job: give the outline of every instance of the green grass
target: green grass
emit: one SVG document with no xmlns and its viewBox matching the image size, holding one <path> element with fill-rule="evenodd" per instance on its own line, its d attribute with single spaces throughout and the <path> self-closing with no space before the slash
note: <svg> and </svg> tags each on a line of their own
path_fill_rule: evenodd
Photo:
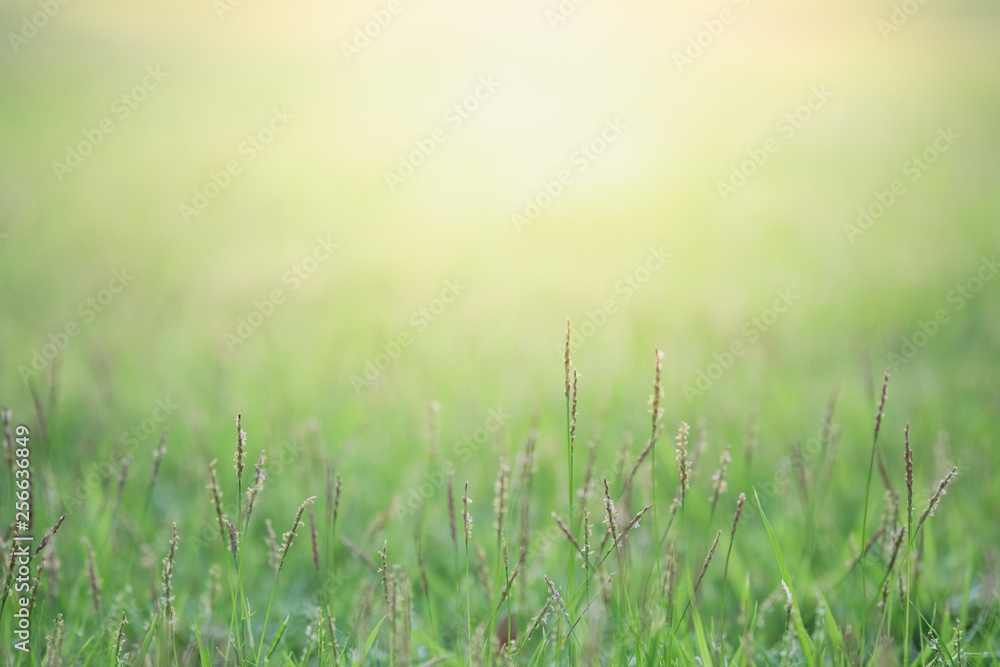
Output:
<svg viewBox="0 0 1000 667">
<path fill-rule="evenodd" d="M 30 618 L 30 655 L 13 650 L 21 590 L 7 597 L 0 615 L 0 665 L 195 664 L 394 665 L 419 664 L 854 665 L 997 664 L 1000 545 L 996 361 L 1000 356 L 999 284 L 990 273 L 974 294 L 961 295 L 998 251 L 1000 115 L 996 8 L 987 2 L 924 3 L 903 29 L 884 41 L 875 26 L 893 4 L 752 2 L 691 67 L 678 75 L 670 54 L 722 9 L 693 2 L 637 7 L 590 1 L 554 32 L 538 3 L 482 4 L 459 12 L 439 2 L 410 3 L 355 61 L 344 63 L 338 45 L 375 5 L 273 7 L 247 1 L 220 22 L 209 4 L 138 10 L 116 0 L 69 4 L 17 54 L 0 55 L 0 403 L 30 432 L 33 544 L 65 513 L 59 532 L 29 565 L 28 588 L 43 564 Z M 501 86 L 394 192 L 383 176 L 483 76 L 494 76 Z M 287 127 L 189 224 L 177 212 L 277 109 L 294 114 Z M 776 131 L 775 123 L 822 84 L 833 94 L 734 195 L 721 202 L 716 183 Z M 169 74 L 76 169 L 59 181 L 51 166 L 156 64 Z M 523 234 L 509 220 L 615 116 L 623 132 Z M 862 236 L 850 240 L 844 229 L 947 126 L 961 136 Z M 8 456 L 0 456 L 0 574 L 6 576 L 18 492 Z M 605 536 L 605 477 L 623 529 L 642 507 L 653 506 L 617 549 Z M 679 476 L 673 438 L 686 422 L 691 485 L 672 514 Z M 503 541 L 497 539 L 492 499 L 501 456 L 508 466 Z M 39 6 L 20 0 L 0 8 L 0 25 L 12 31 Z M 583 546 L 585 508 L 593 528 L 586 564 L 552 518 L 554 511 Z M 171 572 L 173 620 L 160 598 L 174 524 L 179 538 Z M 236 531 L 235 555 L 208 488 L 214 459 L 224 514 Z M 917 526 L 929 499 L 953 466 L 959 470 L 933 516 Z M 233 468 L 238 413 L 248 437 L 242 479 Z M 904 427 L 913 450 L 913 508 L 907 517 Z M 246 498 L 263 448 L 265 479 L 249 518 Z M 873 431 L 885 366 L 892 374 L 875 450 Z M 661 351 L 659 414 L 651 411 L 654 350 Z M 713 473 L 728 445 L 731 459 L 717 504 Z M 462 499 L 467 481 L 474 528 L 466 546 Z M 273 551 L 293 529 L 297 535 L 276 572 Z M 116 271 L 135 277 L 101 303 Z M 566 317 L 572 321 L 570 377 L 563 349 Z M 768 309 L 790 291 L 791 304 L 771 322 Z M 934 329 L 910 359 L 904 342 Z M 887 502 L 878 456 L 898 501 Z M 734 537 L 733 516 L 741 492 L 747 497 Z M 698 584 L 714 536 L 721 530 L 717 550 Z M 623 488 L 647 442 L 652 450 Z"/>
<path fill-rule="evenodd" d="M 44 569 L 32 618 L 34 657 L 11 659 L 41 665 L 55 612 L 62 612 L 66 626 L 61 658 L 77 655 L 82 665 L 115 653 L 117 620 L 127 615 L 120 657 L 127 662 L 146 652 L 158 663 L 258 664 L 265 655 L 289 664 L 335 664 L 324 608 L 329 603 L 336 625 L 338 662 L 407 664 L 435 659 L 456 664 L 506 659 L 521 664 L 543 664 L 558 658 L 651 664 L 714 664 L 755 662 L 779 664 L 852 664 L 858 659 L 926 662 L 932 636 L 951 647 L 956 626 L 964 629 L 961 660 L 988 662 L 995 648 L 995 602 L 988 598 L 989 553 L 959 538 L 970 511 L 968 486 L 978 473 L 966 466 L 908 547 L 919 566 L 906 575 L 902 556 L 887 574 L 891 539 L 877 540 L 868 555 L 849 564 L 863 538 L 864 488 L 850 461 L 867 455 L 842 440 L 835 456 L 807 462 L 806 482 L 811 493 L 828 473 L 831 503 L 814 515 L 796 504 L 797 491 L 791 479 L 770 490 L 768 476 L 789 461 L 757 461 L 766 474 L 751 475 L 745 457 L 737 453 L 728 471 L 726 505 L 735 508 L 735 490 L 752 492 L 723 563 L 712 559 L 695 598 L 692 590 L 714 530 L 731 531 L 732 514 L 711 520 L 710 446 L 698 456 L 685 506 L 685 520 L 668 524 L 665 543 L 676 560 L 657 563 L 651 516 L 627 533 L 618 550 L 595 529 L 593 567 L 569 581 L 583 561 L 546 515 L 561 492 L 552 449 L 542 451 L 530 497 L 515 466 L 505 531 L 512 553 L 527 547 L 527 557 L 505 600 L 498 585 L 511 575 L 500 559 L 476 559 L 477 544 L 492 549 L 489 465 L 478 465 L 470 484 L 475 519 L 464 576 L 453 567 L 448 508 L 441 488 L 420 508 L 418 521 L 398 511 L 403 493 L 382 494 L 382 516 L 365 515 L 354 501 L 366 497 L 365 456 L 335 465 L 345 484 L 337 529 L 370 555 L 368 565 L 337 540 L 324 541 L 327 478 L 323 466 L 308 463 L 328 456 L 314 432 L 288 475 L 265 481 L 234 558 L 214 516 L 206 469 L 192 472 L 190 499 L 181 496 L 168 449 L 151 516 L 141 511 L 143 461 L 138 460 L 125 481 L 123 506 L 113 504 L 118 471 L 80 507 L 75 507 L 46 551 L 62 561 L 57 584 Z M 295 489 L 318 495 L 318 572 L 314 572 L 310 531 L 304 514 L 280 577 L 267 564 L 262 521 L 272 519 L 279 530 L 290 529 L 294 508 L 285 501 Z M 51 417 L 68 412 L 42 403 L 50 443 L 40 440 L 38 415 L 28 415 L 34 469 L 41 490 L 59 467 L 51 443 L 76 427 Z M 657 502 L 668 508 L 676 481 L 676 467 L 660 470 L 660 493 L 654 497 L 648 475 L 635 475 L 630 501 L 618 498 L 619 534 L 640 505 Z M 179 518 L 180 542 L 172 572 L 176 625 L 169 629 L 161 600 L 154 608 L 149 587 L 159 589 L 170 534 L 158 516 Z M 915 451 L 915 509 L 922 512 L 937 463 L 929 442 Z M 100 586 L 98 611 L 73 535 L 95 535 Z M 550 596 L 542 574 L 562 590 L 548 617 L 523 644 L 516 637 Z M 599 448 L 595 471 L 609 471 L 612 494 L 617 494 L 632 463 L 616 474 L 612 447 Z M 493 634 L 506 613 L 515 617 L 511 655 Z M 530 502 L 529 545 L 520 544 L 515 507 Z M 223 499 L 242 487 L 233 471 L 219 467 Z M 905 581 L 915 627 L 907 642 L 900 582 Z M 228 562 L 220 591 L 210 593 L 208 568 Z M 888 470 L 902 471 L 902 452 L 891 444 L 885 446 Z M 586 500 L 593 516 L 604 514 L 600 482 Z M 833 439 L 846 432 L 854 416 L 834 414 Z M 511 419 L 504 437 L 526 436 L 523 420 Z M 790 589 L 790 635 L 786 630 L 782 580 Z M 555 445 L 557 435 L 541 421 L 540 442 Z M 881 584 L 889 578 L 889 596 L 884 614 L 878 605 Z M 384 535 L 386 546 L 385 579 L 375 547 Z M 424 547 L 422 566 L 414 554 L 414 530 Z M 255 441 L 253 421 L 244 417 L 248 446 Z M 725 598 L 724 587 L 743 591 L 740 599 Z M 659 581 L 659 571 L 673 569 L 677 578 Z M 958 660 L 957 651 L 947 649 L 939 660 Z M 905 475 L 895 474 L 895 489 L 905 489 Z M 277 628 L 266 623 L 272 614 L 285 619 Z M 144 554 L 135 562 L 126 557 L 137 547 Z M 207 525 L 210 539 L 198 541 L 199 530 Z M 14 642 L 9 621 L 3 639 Z M 582 541 L 582 524 L 572 529 Z M 426 576 L 426 596 L 418 592 Z"/>
</svg>

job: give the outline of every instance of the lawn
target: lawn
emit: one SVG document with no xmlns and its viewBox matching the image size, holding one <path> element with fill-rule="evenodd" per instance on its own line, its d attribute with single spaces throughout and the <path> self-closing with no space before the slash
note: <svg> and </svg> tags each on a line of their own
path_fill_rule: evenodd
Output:
<svg viewBox="0 0 1000 667">
<path fill-rule="evenodd" d="M 271 5 L 235 0 L 149 5 L 13 0 L 0 8 L 0 367 L 5 439 L 0 488 L 0 664 L 577 665 L 995 665 L 1000 644 L 1000 486 L 996 485 L 1000 342 L 1000 200 L 994 192 L 1000 172 L 1000 13 L 992 2 L 703 2 L 526 2 L 463 5 L 436 0 Z"/>
</svg>

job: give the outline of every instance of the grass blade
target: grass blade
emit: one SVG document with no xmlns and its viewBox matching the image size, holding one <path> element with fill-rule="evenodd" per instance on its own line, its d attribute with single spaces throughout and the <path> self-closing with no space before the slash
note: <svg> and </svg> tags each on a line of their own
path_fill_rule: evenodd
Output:
<svg viewBox="0 0 1000 667">
<path fill-rule="evenodd" d="M 801 620 L 801 608 L 796 598 L 790 574 L 773 530 L 763 510 L 756 488 L 754 488 L 754 495 L 763 524 L 776 557 L 783 580 L 787 585 L 792 597 L 793 607 L 799 609 L 800 613 L 794 615 L 796 630 L 806 663 L 813 664 L 813 644 Z"/>
<path fill-rule="evenodd" d="M 375 641 L 380 629 L 384 622 L 388 617 L 388 615 L 382 617 L 371 632 L 366 641 L 364 649 L 356 659 L 354 663 L 355 666 L 359 666 L 363 663 Z"/>
</svg>

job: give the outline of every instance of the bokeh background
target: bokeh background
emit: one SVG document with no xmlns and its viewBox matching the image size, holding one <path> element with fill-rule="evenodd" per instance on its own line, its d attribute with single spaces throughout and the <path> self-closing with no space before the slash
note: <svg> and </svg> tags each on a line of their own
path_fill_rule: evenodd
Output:
<svg viewBox="0 0 1000 667">
<path fill-rule="evenodd" d="M 759 408 L 761 450 L 776 459 L 794 438 L 809 438 L 834 387 L 839 387 L 846 461 L 867 462 L 874 397 L 885 366 L 894 364 L 886 431 L 895 448 L 906 420 L 926 452 L 945 429 L 952 443 L 938 453 L 973 475 L 954 495 L 982 501 L 972 511 L 996 519 L 998 487 L 976 471 L 995 469 L 995 416 L 1000 406 L 1000 280 L 985 280 L 959 310 L 948 294 L 974 277 L 1000 246 L 1000 8 L 994 1 L 678 2 L 587 0 L 553 26 L 558 0 L 475 2 L 404 0 L 390 2 L 264 2 L 70 0 L 23 41 L 43 3 L 5 0 L 0 9 L 0 351 L 0 399 L 27 420 L 35 411 L 22 368 L 71 322 L 81 331 L 31 379 L 48 413 L 59 478 L 72 485 L 78 472 L 122 445 L 121 434 L 150 417 L 159 397 L 177 403 L 158 503 L 169 519 L 202 498 L 205 461 L 231 456 L 233 417 L 242 410 L 253 446 L 278 446 L 306 422 L 314 425 L 325 448 L 358 477 L 347 495 L 359 514 L 379 512 L 419 477 L 428 400 L 440 401 L 442 441 L 453 442 L 482 424 L 489 408 L 501 406 L 510 416 L 496 447 L 518 447 L 534 410 L 546 434 L 539 460 L 561 466 L 562 344 L 567 316 L 578 334 L 573 361 L 582 374 L 580 430 L 588 435 L 646 429 L 654 347 L 663 349 L 666 421 L 708 419 L 713 447 L 742 442 L 747 417 Z M 881 217 L 854 239 L 845 228 L 898 178 L 906 187 Z M 446 138 L 402 183 L 390 188 L 386 176 L 438 127 Z M 779 147 L 734 193 L 721 197 L 718 185 L 770 139 Z M 512 221 L 564 169 L 573 180 L 528 226 Z M 89 322 L 79 310 L 123 268 L 135 278 Z M 949 128 L 959 137 L 914 182 L 904 168 Z M 196 216 L 181 211 L 232 160 L 241 170 Z M 55 166 L 107 117 L 114 127 L 69 174 Z M 296 290 L 282 277 L 311 257 L 321 237 L 339 245 Z M 699 396 L 684 393 L 736 341 L 746 350 Z M 284 299 L 239 345 L 226 338 L 276 289 Z M 890 362 L 940 308 L 949 318 L 905 364 Z M 411 341 L 369 384 L 351 383 L 401 333 Z M 244 142 L 267 127 L 277 109 L 293 117 L 251 161 Z M 581 171 L 578 152 L 615 119 L 623 130 Z M 497 84 L 455 128 L 448 111 L 477 91 L 483 78 Z M 818 89 L 830 92 L 789 135 L 779 125 Z M 792 307 L 750 336 L 780 289 L 797 296 Z M 149 81 L 149 68 L 166 74 L 120 119 L 120 97 Z M 643 273 L 651 247 L 671 255 L 661 269 Z M 465 287 L 452 304 L 435 303 L 451 280 Z M 143 438 L 137 466 L 145 467 L 159 432 Z M 681 68 L 677 59 L 700 34 L 704 47 Z M 625 299 L 625 277 L 648 278 Z M 594 315 L 610 299 L 616 312 Z"/>
</svg>

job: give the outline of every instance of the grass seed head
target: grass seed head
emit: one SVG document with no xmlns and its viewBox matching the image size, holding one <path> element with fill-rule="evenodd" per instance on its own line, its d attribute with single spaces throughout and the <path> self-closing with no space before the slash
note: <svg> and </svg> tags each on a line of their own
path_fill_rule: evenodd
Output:
<svg viewBox="0 0 1000 667">
<path fill-rule="evenodd" d="M 317 536 L 316 525 L 311 504 L 308 509 L 308 516 L 313 559 L 315 572 L 319 574 L 319 560 Z"/>
<path fill-rule="evenodd" d="M 389 582 L 389 578 L 387 558 L 387 540 L 384 541 L 383 549 L 377 552 L 381 560 L 381 566 L 379 570 L 381 577 L 384 601 L 387 607 L 391 609 L 391 600 Z"/>
<path fill-rule="evenodd" d="M 890 555 L 886 570 L 887 574 L 886 578 L 888 583 L 889 576 L 898 557 L 903 539 L 906 534 L 907 530 L 905 526 L 899 526 L 893 533 L 893 543 L 890 551 Z"/>
<path fill-rule="evenodd" d="M 946 488 L 957 475 L 957 467 L 954 467 L 939 483 L 935 492 L 928 501 L 928 505 L 919 519 L 916 530 L 918 531 L 924 522 L 929 516 L 933 517 L 942 497 L 947 493 Z"/>
<path fill-rule="evenodd" d="M 618 515 L 614 504 L 611 499 L 607 477 L 604 478 L 606 517 L 604 523 L 607 525 L 612 537 L 613 544 L 617 545 L 618 541 L 617 528 Z"/>
<path fill-rule="evenodd" d="M 735 537 L 736 532 L 741 516 L 746 497 L 744 493 L 741 492 L 737 500 L 737 504 L 733 522 L 731 532 L 731 539 Z"/>
<path fill-rule="evenodd" d="M 62 614 L 58 613 L 55 618 L 53 625 L 53 630 L 52 634 L 46 636 L 46 640 L 45 667 L 59 667 L 61 663 L 60 657 L 64 635 L 64 622 Z"/>
<path fill-rule="evenodd" d="M 553 599 L 558 607 L 562 612 L 567 622 L 571 623 L 571 621 L 564 601 L 554 583 L 545 575 L 542 575 L 549 589 L 551 599 Z"/>
<path fill-rule="evenodd" d="M 571 397 L 570 428 L 569 432 L 570 446 L 572 448 L 575 442 L 575 438 L 577 415 L 578 391 L 578 383 L 579 373 L 575 370 L 573 370 Z"/>
<path fill-rule="evenodd" d="M 874 440 L 877 441 L 880 428 L 884 413 L 884 408 L 887 397 L 887 390 L 890 374 L 890 370 L 888 366 L 885 372 L 881 396 L 878 407 L 878 411 L 876 416 L 874 430 Z"/>
<path fill-rule="evenodd" d="M 120 663 L 122 646 L 124 639 L 124 628 L 127 622 L 126 612 L 123 609 L 121 620 L 116 634 L 114 646 L 114 653 L 116 664 Z"/>
<path fill-rule="evenodd" d="M 165 611 L 165 617 L 168 627 L 172 630 L 175 620 L 175 610 L 173 606 L 172 575 L 174 567 L 176 550 L 179 540 L 177 530 L 176 521 L 173 525 L 173 535 L 170 541 L 167 557 L 163 561 L 163 591 L 164 595 L 163 600 Z"/>
<path fill-rule="evenodd" d="M 782 579 L 781 584 L 784 590 L 786 598 L 785 610 L 786 614 L 785 628 L 785 632 L 788 633 L 790 629 L 793 609 L 793 599 L 792 594 L 786 583 Z"/>
<path fill-rule="evenodd" d="M 260 456 L 256 465 L 253 485 L 247 491 L 248 502 L 247 503 L 247 513 L 246 518 L 248 522 L 252 513 L 257 495 L 262 490 L 265 477 L 264 463 L 266 459 L 265 451 L 261 450 Z"/>
<path fill-rule="evenodd" d="M 224 542 L 227 538 L 227 531 L 225 525 L 225 516 L 222 509 L 222 501 L 221 503 L 222 492 L 219 486 L 215 466 L 217 460 L 214 460 L 209 463 L 210 481 L 208 488 L 212 491 L 212 498 L 221 535 Z"/>
<path fill-rule="evenodd" d="M 342 484 L 342 480 L 340 474 L 336 474 L 334 493 L 333 514 L 332 520 L 335 527 L 336 526 L 339 510 L 339 504 L 341 496 Z"/>
<path fill-rule="evenodd" d="M 38 546 L 31 556 L 33 558 L 38 555 L 55 535 L 68 515 L 64 514 L 58 519 L 56 524 L 44 535 Z"/>
<path fill-rule="evenodd" d="M 123 460 L 118 482 L 116 502 L 116 505 L 120 505 L 123 495 L 125 483 L 134 457 L 130 455 Z"/>
<path fill-rule="evenodd" d="M 719 467 L 712 476 L 713 490 L 711 505 L 713 509 L 718 501 L 720 496 L 727 492 L 727 485 L 725 478 L 728 466 L 731 460 L 730 451 L 732 445 L 727 445 L 720 458 L 720 462 Z"/>
<path fill-rule="evenodd" d="M 509 471 L 509 467 L 502 456 L 500 460 L 497 478 L 495 482 L 494 489 L 495 494 L 494 498 L 493 507 L 496 518 L 495 524 L 497 540 L 500 541 L 503 535 L 503 531 L 506 502 L 508 498 L 508 488 L 507 479 Z"/>
<path fill-rule="evenodd" d="M 554 598 L 550 595 L 543 606 L 530 622 L 521 642 L 521 647 L 527 642 L 538 627 L 543 626 L 547 621 L 549 613 L 554 602 Z"/>
<path fill-rule="evenodd" d="M 330 606 L 326 605 L 324 609 L 326 619 L 328 626 L 328 632 L 330 639 L 332 655 L 332 663 L 335 665 L 339 664 L 338 656 L 340 652 L 340 648 L 337 641 L 335 618 L 332 617 Z"/>
<path fill-rule="evenodd" d="M 660 407 L 660 402 L 663 395 L 663 391 L 661 381 L 661 363 L 664 357 L 664 353 L 657 348 L 654 349 L 655 365 L 655 370 L 653 392 L 649 400 L 649 404 L 651 407 L 651 431 L 652 437 L 656 438 L 659 419 L 661 418 L 663 411 Z"/>
<path fill-rule="evenodd" d="M 95 613 L 100 614 L 101 600 L 101 581 L 96 567 L 93 550 L 90 541 L 84 536 L 82 540 L 86 548 L 88 556 L 88 561 L 87 565 L 88 571 L 88 579 Z"/>
<path fill-rule="evenodd" d="M 296 530 L 301 524 L 302 516 L 307 506 L 315 500 L 316 496 L 312 496 L 303 501 L 297 512 L 291 528 L 289 531 L 283 534 L 282 543 L 280 550 L 279 570 L 285 559 L 289 549 L 296 535 Z"/>
<path fill-rule="evenodd" d="M 652 502 L 640 510 L 624 528 L 621 533 L 620 541 L 624 542 L 624 541 L 632 529 L 639 527 L 639 522 L 646 513 L 653 507 Z"/>
<path fill-rule="evenodd" d="M 465 529 L 465 537 L 466 549 L 468 549 L 468 544 L 471 537 L 473 521 L 470 511 L 470 506 L 472 502 L 468 495 L 468 481 L 465 484 L 465 491 L 463 497 L 463 517 Z"/>
<path fill-rule="evenodd" d="M 235 556 L 239 551 L 239 535 L 237 527 L 232 522 L 227 519 L 222 519 L 226 527 L 229 543 L 229 549 Z"/>
<path fill-rule="evenodd" d="M 572 534 L 563 523 L 558 515 L 554 511 L 550 514 L 556 522 L 558 526 L 579 555 L 580 555 L 586 563 L 587 557 L 583 548 L 579 544 Z"/>
<path fill-rule="evenodd" d="M 904 429 L 904 440 L 905 444 L 904 457 L 906 472 L 907 500 L 907 524 L 911 521 L 912 517 L 913 503 L 913 458 L 909 440 L 909 423 L 907 423 Z"/>
<path fill-rule="evenodd" d="M 152 471 L 150 481 L 150 493 L 154 487 L 155 488 L 158 478 L 160 468 L 164 456 L 166 452 L 165 442 L 168 434 L 168 430 L 162 430 L 158 446 L 153 453 L 153 458 Z"/>
<path fill-rule="evenodd" d="M 670 509 L 671 517 L 677 509 L 683 507 L 686 491 L 688 487 L 688 475 L 690 466 L 687 453 L 687 445 L 690 428 L 688 424 L 682 421 L 679 426 L 678 433 L 675 440 L 675 458 L 678 464 L 678 486 L 676 495 Z"/>
<path fill-rule="evenodd" d="M 697 593 L 699 587 L 707 571 L 714 556 L 722 531 L 719 530 L 710 548 L 703 565 L 694 588 L 694 592 Z"/>
<path fill-rule="evenodd" d="M 568 402 L 571 396 L 571 387 L 570 372 L 571 368 L 570 347 L 571 330 L 569 317 L 567 318 L 566 325 L 566 333 L 564 353 L 565 385 L 565 396 Z"/>
<path fill-rule="evenodd" d="M 234 468 L 237 472 L 238 483 L 241 483 L 244 467 L 244 460 L 246 456 L 246 435 L 241 426 L 241 413 L 238 413 L 236 422 L 237 428 L 237 448 L 234 454 Z"/>
</svg>

